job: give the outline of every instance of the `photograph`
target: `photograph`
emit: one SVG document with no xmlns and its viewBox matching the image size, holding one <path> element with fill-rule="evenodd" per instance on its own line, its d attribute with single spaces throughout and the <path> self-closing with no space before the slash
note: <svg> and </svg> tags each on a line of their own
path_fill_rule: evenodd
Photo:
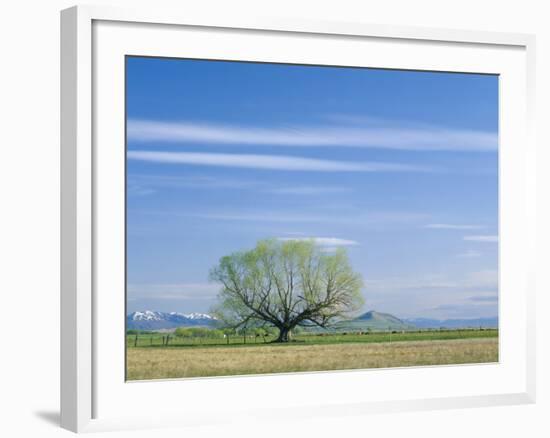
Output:
<svg viewBox="0 0 550 438">
<path fill-rule="evenodd" d="M 125 214 L 126 302 L 125 315 L 126 381 L 191 378 L 494 363 L 499 361 L 499 75 L 490 74 L 388 69 L 384 68 L 134 56 L 125 57 Z"/>
</svg>

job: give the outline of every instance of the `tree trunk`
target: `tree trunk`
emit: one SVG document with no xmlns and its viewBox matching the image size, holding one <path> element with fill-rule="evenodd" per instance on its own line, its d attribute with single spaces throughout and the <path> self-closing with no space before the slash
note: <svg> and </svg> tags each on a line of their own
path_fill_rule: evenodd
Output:
<svg viewBox="0 0 550 438">
<path fill-rule="evenodd" d="M 291 332 L 290 328 L 284 327 L 280 327 L 279 330 L 279 335 L 275 342 L 289 342 L 291 338 Z"/>
</svg>

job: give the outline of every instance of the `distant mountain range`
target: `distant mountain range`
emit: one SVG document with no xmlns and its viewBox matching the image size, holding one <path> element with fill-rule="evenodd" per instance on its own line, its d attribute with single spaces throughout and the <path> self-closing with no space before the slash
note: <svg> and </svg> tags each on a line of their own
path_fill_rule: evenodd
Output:
<svg viewBox="0 0 550 438">
<path fill-rule="evenodd" d="M 137 311 L 127 315 L 127 329 L 140 330 L 159 330 L 193 326 L 212 327 L 217 324 L 217 319 L 209 314 L 201 313 L 194 313 L 186 314 L 174 312 L 169 313 L 156 311 L 147 310 L 145 311 Z"/>
<path fill-rule="evenodd" d="M 330 329 L 339 331 L 388 330 L 397 330 L 432 329 L 447 328 L 451 329 L 462 328 L 498 328 L 498 318 L 454 319 L 447 319 L 443 320 L 424 318 L 400 319 L 390 314 L 371 310 L 352 320 L 340 322 Z M 173 329 L 179 327 L 215 327 L 220 323 L 214 316 L 204 313 L 192 313 L 186 314 L 174 312 L 163 312 L 147 310 L 133 312 L 127 316 L 127 329 L 140 330 L 158 330 Z"/>
<path fill-rule="evenodd" d="M 447 319 L 443 320 L 424 318 L 405 319 L 405 321 L 419 328 L 448 328 L 452 329 L 457 328 L 498 328 L 498 317 L 492 317 L 490 318 L 460 319 Z"/>
</svg>

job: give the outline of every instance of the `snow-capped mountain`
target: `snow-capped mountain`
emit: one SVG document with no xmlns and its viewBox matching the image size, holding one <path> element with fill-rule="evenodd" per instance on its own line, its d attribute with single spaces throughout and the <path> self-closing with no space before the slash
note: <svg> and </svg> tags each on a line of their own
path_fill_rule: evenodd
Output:
<svg viewBox="0 0 550 438">
<path fill-rule="evenodd" d="M 171 312 L 170 315 L 178 315 L 193 320 L 215 320 L 217 319 L 213 316 L 208 314 L 195 312 L 188 314 L 184 314 L 175 312 Z"/>
<path fill-rule="evenodd" d="M 142 330 L 152 330 L 167 329 L 185 326 L 215 326 L 218 320 L 212 315 L 201 313 L 195 313 L 186 314 L 175 312 L 163 312 L 146 310 L 144 311 L 137 311 L 127 315 L 127 329 Z"/>
</svg>

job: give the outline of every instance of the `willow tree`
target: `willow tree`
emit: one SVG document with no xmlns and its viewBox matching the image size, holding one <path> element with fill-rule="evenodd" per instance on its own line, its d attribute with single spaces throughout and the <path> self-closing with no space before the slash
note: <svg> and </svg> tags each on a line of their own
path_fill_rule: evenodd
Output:
<svg viewBox="0 0 550 438">
<path fill-rule="evenodd" d="M 332 253 L 325 252 L 312 240 L 290 240 L 286 241 L 264 240 L 257 243 L 256 247 L 247 251 L 236 252 L 221 258 L 218 265 L 211 270 L 210 278 L 222 285 L 214 311 L 217 317 L 228 325 L 236 328 L 263 325 L 276 327 L 279 331 L 277 342 L 289 342 L 291 330 L 298 326 L 307 327 L 315 326 L 325 328 L 357 311 L 364 304 L 361 293 L 362 283 L 361 276 L 352 269 L 345 250 L 339 249 Z"/>
</svg>

